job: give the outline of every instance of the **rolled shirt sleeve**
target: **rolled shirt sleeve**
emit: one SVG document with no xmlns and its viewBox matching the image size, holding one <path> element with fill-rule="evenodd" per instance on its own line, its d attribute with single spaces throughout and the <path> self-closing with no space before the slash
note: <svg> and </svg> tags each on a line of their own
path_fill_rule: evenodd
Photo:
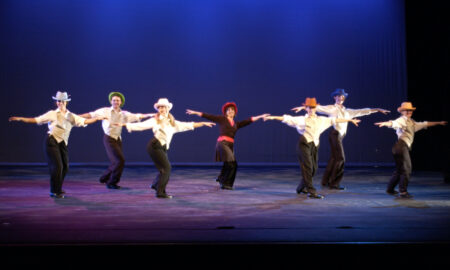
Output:
<svg viewBox="0 0 450 270">
<path fill-rule="evenodd" d="M 39 116 L 34 118 L 35 119 L 37 124 L 40 125 L 53 121 L 56 118 L 55 115 L 56 114 L 55 111 L 49 111 Z"/>
<path fill-rule="evenodd" d="M 127 123 L 126 126 L 128 132 L 137 131 L 141 131 L 149 129 L 151 129 L 156 126 L 156 120 L 155 118 L 151 118 L 147 120 L 142 122 L 134 123 Z"/>
<path fill-rule="evenodd" d="M 84 123 L 86 119 L 80 116 L 73 113 L 70 113 L 70 117 L 72 125 L 78 127 L 85 127 L 88 125 Z"/>
<path fill-rule="evenodd" d="M 283 115 L 283 119 L 282 122 L 292 127 L 296 127 L 303 126 L 304 128 L 305 124 L 305 117 L 303 116 L 296 116 L 296 117 L 289 115 Z"/>
<path fill-rule="evenodd" d="M 194 122 L 185 122 L 175 121 L 175 132 L 181 132 L 185 131 L 194 130 Z"/>
</svg>

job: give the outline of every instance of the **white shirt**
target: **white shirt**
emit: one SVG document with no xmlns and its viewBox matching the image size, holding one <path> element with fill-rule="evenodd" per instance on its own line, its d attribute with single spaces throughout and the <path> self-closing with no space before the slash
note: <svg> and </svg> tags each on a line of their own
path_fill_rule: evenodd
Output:
<svg viewBox="0 0 450 270">
<path fill-rule="evenodd" d="M 427 121 L 421 122 L 417 122 L 410 118 L 409 120 L 406 116 L 401 116 L 395 120 L 391 121 L 392 125 L 391 128 L 395 129 L 397 134 L 398 138 L 399 139 L 403 140 L 408 146 L 410 149 L 414 139 L 414 133 L 422 129 L 426 129 L 428 124 L 428 122 Z"/>
<path fill-rule="evenodd" d="M 283 115 L 283 120 L 282 122 L 292 127 L 295 127 L 299 133 L 304 136 L 308 143 L 313 141 L 316 146 L 319 146 L 321 133 L 327 129 L 335 123 L 336 118 L 332 117 L 314 116 L 310 116 L 307 114 L 303 116 L 297 116 Z"/>
<path fill-rule="evenodd" d="M 368 115 L 377 112 L 372 109 L 368 108 L 360 109 L 349 109 L 342 105 L 332 104 L 334 105 L 327 105 L 325 106 L 319 105 L 315 108 L 318 113 L 322 113 L 332 117 L 343 119 L 352 119 L 356 117 Z M 335 130 L 339 132 L 341 136 L 344 136 L 346 133 L 348 125 L 348 122 L 337 123 L 333 124 Z"/>
<path fill-rule="evenodd" d="M 86 119 L 70 112 L 67 109 L 65 115 L 59 109 L 49 111 L 42 115 L 34 118 L 39 125 L 43 124 L 48 123 L 48 130 L 49 128 L 48 134 L 52 135 L 58 143 L 64 141 L 66 145 L 68 145 L 68 141 L 71 130 L 73 126 L 82 127 L 86 127 L 85 123 L 84 123 Z"/>
<path fill-rule="evenodd" d="M 105 107 L 97 110 L 93 112 L 89 112 L 92 118 L 99 117 L 106 117 L 106 119 L 102 120 L 102 127 L 105 134 L 115 139 L 121 139 L 122 125 L 112 125 L 114 124 L 118 124 L 134 122 L 140 121 L 141 114 L 134 114 L 127 111 L 121 110 L 117 112 L 111 107 Z"/>
<path fill-rule="evenodd" d="M 127 123 L 126 125 L 128 132 L 135 131 L 140 131 L 150 129 L 152 129 L 154 136 L 158 139 L 162 146 L 166 145 L 167 149 L 169 149 L 170 143 L 174 134 L 180 132 L 186 131 L 194 129 L 194 122 L 185 122 L 175 121 L 175 126 L 171 126 L 169 118 L 160 115 L 161 122 L 159 125 L 156 120 L 156 116 L 140 123 Z"/>
</svg>

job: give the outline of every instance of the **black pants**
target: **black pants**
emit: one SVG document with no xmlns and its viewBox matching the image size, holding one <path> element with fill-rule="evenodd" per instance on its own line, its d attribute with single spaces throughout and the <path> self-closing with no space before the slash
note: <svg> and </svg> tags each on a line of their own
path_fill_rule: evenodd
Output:
<svg viewBox="0 0 450 270">
<path fill-rule="evenodd" d="M 171 172 L 171 165 L 168 158 L 166 146 L 162 146 L 160 142 L 156 138 L 152 138 L 154 139 L 150 140 L 147 146 L 147 151 L 149 154 L 159 172 L 152 185 L 157 191 L 157 195 L 161 195 L 166 194 L 165 190 L 168 183 Z"/>
<path fill-rule="evenodd" d="M 123 172 L 125 161 L 122 148 L 122 141 L 119 139 L 115 139 L 105 134 L 103 138 L 103 142 L 106 150 L 107 155 L 110 161 L 110 165 L 100 178 L 100 182 L 105 183 L 109 185 L 115 185 L 119 183 L 121 176 Z"/>
<path fill-rule="evenodd" d="M 220 183 L 220 184 L 224 186 L 233 187 L 234 184 L 238 166 L 234 154 L 234 145 L 232 142 L 224 141 L 218 141 L 216 144 L 216 161 L 222 161 L 224 162 L 222 167 L 221 172 L 217 179 Z"/>
<path fill-rule="evenodd" d="M 297 148 L 297 155 L 300 165 L 302 176 L 300 183 L 297 188 L 297 192 L 301 192 L 305 188 L 308 193 L 316 193 L 316 189 L 313 186 L 312 181 L 313 183 L 313 178 L 318 168 L 318 147 L 312 142 L 308 143 L 305 138 L 301 136 L 298 143 Z"/>
<path fill-rule="evenodd" d="M 412 166 L 410 156 L 409 149 L 406 143 L 402 140 L 398 140 L 392 149 L 393 156 L 395 161 L 396 169 L 391 178 L 389 182 L 387 187 L 387 191 L 393 192 L 398 183 L 399 187 L 399 192 L 407 192 L 407 189 L 411 172 L 412 170 Z"/>
<path fill-rule="evenodd" d="M 53 193 L 58 194 L 62 193 L 62 187 L 64 180 L 65 176 L 68 171 L 68 150 L 66 145 L 64 141 L 58 143 L 53 136 L 49 136 L 45 139 L 44 146 L 44 150 L 46 154 L 49 168 L 50 176 L 50 192 Z"/>
<path fill-rule="evenodd" d="M 339 186 L 344 174 L 345 155 L 342 142 L 343 138 L 337 130 L 333 129 L 329 134 L 329 141 L 331 148 L 331 155 L 324 173 L 322 180 L 322 185 L 326 186 L 335 187 Z"/>
</svg>

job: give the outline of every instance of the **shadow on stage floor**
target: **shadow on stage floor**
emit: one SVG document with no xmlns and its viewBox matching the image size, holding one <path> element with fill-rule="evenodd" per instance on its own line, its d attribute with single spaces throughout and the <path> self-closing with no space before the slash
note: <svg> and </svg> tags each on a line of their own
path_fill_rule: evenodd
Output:
<svg viewBox="0 0 450 270">
<path fill-rule="evenodd" d="M 347 168 L 343 184 L 347 189 L 342 191 L 330 190 L 319 185 L 323 169 L 315 176 L 314 185 L 325 198 L 320 200 L 296 194 L 295 190 L 300 178 L 299 167 L 240 167 L 234 190 L 220 190 L 215 180 L 220 167 L 174 167 L 167 191 L 174 199 L 157 199 L 149 186 L 156 173 L 154 167 L 126 167 L 120 184 L 124 189 L 110 190 L 97 181 L 104 167 L 72 167 L 63 186 L 68 196 L 64 199 L 53 199 L 48 196 L 49 185 L 46 167 L 0 167 L 0 251 L 7 263 L 29 265 L 65 264 L 68 260 L 73 265 L 83 265 L 87 259 L 94 265 L 144 263 L 152 265 L 163 261 L 172 265 L 180 261 L 194 265 L 207 264 L 208 259 L 214 259 L 216 265 L 235 264 L 237 259 L 249 266 L 262 265 L 277 262 L 281 265 L 297 264 L 344 265 L 386 265 L 390 259 L 390 265 L 420 264 L 427 265 L 448 265 L 450 212 L 450 187 L 439 172 L 414 172 L 409 187 L 413 199 L 403 199 L 385 194 L 385 190 L 392 168 Z"/>
</svg>

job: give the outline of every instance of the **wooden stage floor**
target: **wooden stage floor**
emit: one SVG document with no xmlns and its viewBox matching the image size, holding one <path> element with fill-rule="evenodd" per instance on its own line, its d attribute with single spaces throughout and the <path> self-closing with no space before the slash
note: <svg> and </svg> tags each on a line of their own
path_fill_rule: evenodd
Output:
<svg viewBox="0 0 450 270">
<path fill-rule="evenodd" d="M 54 199 L 49 197 L 49 185 L 46 167 L 0 167 L 0 250 L 10 255 L 10 261 L 20 260 L 24 256 L 32 256 L 38 247 L 42 249 L 83 247 L 87 256 L 101 247 L 108 249 L 119 247 L 135 248 L 138 255 L 144 248 L 155 247 L 160 251 L 170 247 L 176 248 L 186 247 L 192 250 L 210 251 L 219 246 L 240 251 L 249 249 L 254 250 L 275 247 L 313 251 L 318 258 L 322 248 L 332 247 L 328 252 L 335 253 L 351 248 L 351 252 L 360 251 L 367 247 L 384 247 L 387 254 L 394 256 L 399 249 L 414 253 L 422 253 L 430 248 L 438 249 L 433 258 L 447 257 L 450 240 L 450 185 L 443 180 L 443 175 L 437 172 L 413 172 L 408 191 L 415 196 L 411 199 L 401 199 L 384 193 L 393 168 L 348 168 L 342 184 L 348 188 L 343 191 L 329 190 L 320 186 L 323 167 L 314 178 L 314 185 L 325 198 L 321 200 L 308 198 L 304 195 L 297 195 L 295 190 L 300 178 L 299 167 L 239 167 L 234 190 L 221 190 L 214 180 L 221 167 L 174 167 L 167 191 L 174 199 L 157 199 L 149 185 L 157 173 L 153 166 L 126 167 L 120 184 L 124 189 L 111 191 L 97 181 L 104 167 L 71 167 L 63 187 L 67 194 L 65 199 Z M 49 256 L 47 251 L 39 256 Z"/>
</svg>

